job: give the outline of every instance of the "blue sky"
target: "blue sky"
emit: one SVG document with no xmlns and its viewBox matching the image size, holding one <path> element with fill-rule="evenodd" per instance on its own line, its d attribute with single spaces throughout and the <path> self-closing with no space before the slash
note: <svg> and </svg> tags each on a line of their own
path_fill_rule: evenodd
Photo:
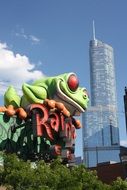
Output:
<svg viewBox="0 0 127 190">
<path fill-rule="evenodd" d="M 123 98 L 124 88 L 127 84 L 127 44 L 127 26 L 126 22 L 127 14 L 127 0 L 56 0 L 37 0 L 39 1 L 31 0 L 15 0 L 11 1 L 3 0 L 0 3 L 0 72 L 1 104 L 3 99 L 2 94 L 10 83 L 11 84 L 15 85 L 17 89 L 20 89 L 22 83 L 31 81 L 43 75 L 52 76 L 67 72 L 73 71 L 78 75 L 81 86 L 85 86 L 90 92 L 89 65 L 89 42 L 92 38 L 92 21 L 95 20 L 96 34 L 96 38 L 110 45 L 114 48 L 114 53 L 116 73 L 118 105 L 118 113 L 121 144 L 126 143 L 127 138 L 126 137 L 124 111 Z M 82 151 L 81 130 L 76 133 L 78 134 L 76 142 L 76 155 L 82 155 Z"/>
</svg>

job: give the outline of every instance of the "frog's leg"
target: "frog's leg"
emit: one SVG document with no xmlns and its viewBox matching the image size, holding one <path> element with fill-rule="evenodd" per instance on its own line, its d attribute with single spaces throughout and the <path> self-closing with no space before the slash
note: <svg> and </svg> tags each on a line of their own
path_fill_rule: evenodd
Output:
<svg viewBox="0 0 127 190">
<path fill-rule="evenodd" d="M 59 102 L 54 101 L 56 100 L 45 99 L 44 102 L 46 105 L 47 105 L 51 108 L 56 108 L 62 112 L 65 116 L 69 117 L 70 115 L 70 113 L 66 108 L 63 103 Z"/>
<path fill-rule="evenodd" d="M 17 93 L 14 88 L 13 86 L 10 86 L 7 90 L 4 95 L 4 104 L 5 106 L 0 107 L 0 112 L 5 112 L 8 114 L 6 115 L 13 116 L 15 113 L 14 107 L 18 108 L 17 107 L 19 106 L 20 102 L 20 98 L 17 94 Z"/>
<path fill-rule="evenodd" d="M 9 86 L 9 87 L 5 93 L 4 96 L 4 104 L 7 108 L 9 105 L 13 105 L 14 108 L 18 108 L 20 105 L 21 98 L 17 93 L 13 86 Z"/>
<path fill-rule="evenodd" d="M 5 112 L 8 116 L 12 116 L 16 114 L 18 114 L 20 118 L 24 119 L 28 116 L 27 115 L 24 109 L 22 108 L 20 108 L 20 104 L 21 100 L 20 96 L 19 96 L 13 86 L 10 86 L 7 90 L 4 95 L 4 102 L 5 106 L 0 107 L 0 112 Z"/>
</svg>

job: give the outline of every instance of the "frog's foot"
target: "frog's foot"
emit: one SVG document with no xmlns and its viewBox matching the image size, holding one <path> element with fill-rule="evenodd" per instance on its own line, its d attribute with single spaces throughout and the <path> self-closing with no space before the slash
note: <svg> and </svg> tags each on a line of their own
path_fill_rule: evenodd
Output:
<svg viewBox="0 0 127 190">
<path fill-rule="evenodd" d="M 0 107 L 0 112 L 5 112 L 8 116 L 12 116 L 15 115 L 15 111 L 13 106 L 11 105 L 10 105 L 6 107 L 4 106 Z"/>
<path fill-rule="evenodd" d="M 6 114 L 6 115 L 10 116 L 10 117 L 15 115 L 18 114 L 18 115 L 21 119 L 25 119 L 27 117 L 27 113 L 26 112 L 23 108 L 19 108 L 15 109 L 16 108 L 12 105 L 10 105 L 6 107 L 4 106 L 0 107 L 0 112 L 5 112 Z"/>
<path fill-rule="evenodd" d="M 65 116 L 70 117 L 70 113 L 66 108 L 63 103 L 59 102 L 57 102 L 54 100 L 45 99 L 44 103 L 49 106 L 49 107 L 53 109 L 56 108 L 62 112 Z"/>
</svg>

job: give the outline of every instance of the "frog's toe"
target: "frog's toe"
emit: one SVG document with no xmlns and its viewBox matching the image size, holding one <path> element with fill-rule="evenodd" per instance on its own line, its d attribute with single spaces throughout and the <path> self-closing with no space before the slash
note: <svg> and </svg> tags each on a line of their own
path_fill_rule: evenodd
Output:
<svg viewBox="0 0 127 190">
<path fill-rule="evenodd" d="M 15 115 L 15 113 L 16 113 L 13 105 L 9 105 L 6 110 L 5 112 L 8 116 L 12 117 L 11 116 Z"/>
<path fill-rule="evenodd" d="M 0 112 L 5 112 L 7 109 L 5 106 L 0 106 Z"/>
<path fill-rule="evenodd" d="M 53 100 L 45 99 L 44 103 L 50 107 L 51 108 L 55 108 L 55 106 L 56 102 Z"/>
<path fill-rule="evenodd" d="M 22 108 L 21 107 L 16 109 L 16 114 L 18 114 L 19 118 L 24 119 L 28 116 L 27 115 L 26 111 Z"/>
<path fill-rule="evenodd" d="M 74 124 L 76 129 L 78 129 L 82 128 L 82 126 L 80 120 L 76 119 L 73 118 L 73 124 Z"/>
<path fill-rule="evenodd" d="M 65 116 L 70 117 L 70 113 L 64 106 L 64 109 L 62 111 Z"/>
</svg>

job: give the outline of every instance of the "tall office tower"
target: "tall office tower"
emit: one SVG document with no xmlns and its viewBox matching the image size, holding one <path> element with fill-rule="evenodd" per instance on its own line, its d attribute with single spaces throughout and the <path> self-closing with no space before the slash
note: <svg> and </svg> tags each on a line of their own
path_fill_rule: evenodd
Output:
<svg viewBox="0 0 127 190">
<path fill-rule="evenodd" d="M 91 105 L 90 106 L 83 116 L 83 126 L 84 124 L 83 133 L 83 157 L 85 165 L 88 167 L 96 166 L 99 163 L 110 161 L 119 161 L 119 152 L 120 148 L 119 141 L 119 134 L 117 114 L 117 108 L 116 87 L 115 72 L 114 63 L 113 48 L 105 43 L 95 38 L 95 29 L 93 24 L 93 40 L 90 41 L 89 53 L 90 61 L 90 77 L 91 93 L 90 97 L 91 101 Z"/>
</svg>

